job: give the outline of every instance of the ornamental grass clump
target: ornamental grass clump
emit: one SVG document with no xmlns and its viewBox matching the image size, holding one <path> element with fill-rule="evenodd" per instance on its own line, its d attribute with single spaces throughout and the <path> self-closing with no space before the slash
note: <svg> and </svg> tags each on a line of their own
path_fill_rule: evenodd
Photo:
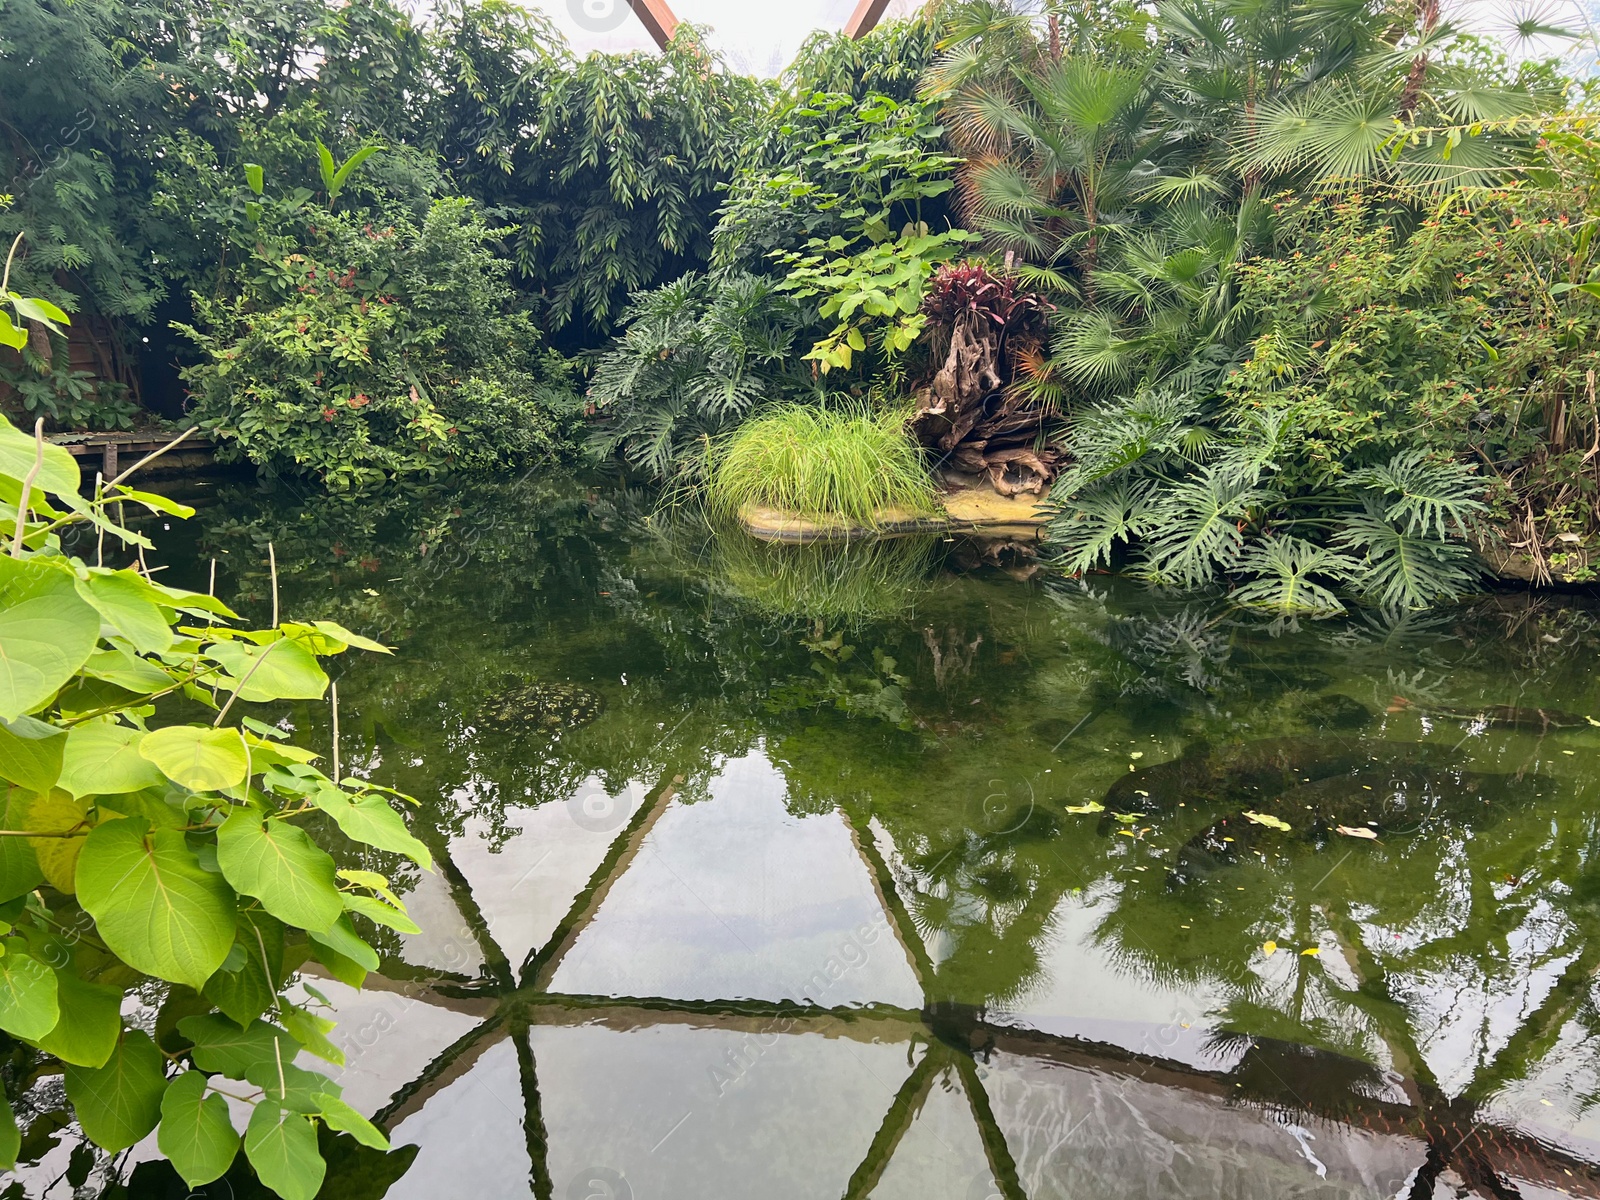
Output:
<svg viewBox="0 0 1600 1200">
<path fill-rule="evenodd" d="M 795 405 L 782 407 L 751 420 L 713 447 L 707 488 L 708 504 L 715 515 L 734 516 L 749 505 L 767 506 L 813 519 L 838 520 L 871 526 L 882 523 L 886 511 L 915 516 L 932 515 L 939 506 L 921 450 L 907 436 L 901 415 L 874 416 L 857 409 L 829 409 Z"/>
</svg>

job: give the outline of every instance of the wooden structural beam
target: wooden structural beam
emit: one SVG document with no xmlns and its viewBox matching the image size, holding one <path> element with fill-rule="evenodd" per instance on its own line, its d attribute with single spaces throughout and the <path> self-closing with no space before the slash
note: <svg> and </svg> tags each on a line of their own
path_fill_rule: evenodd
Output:
<svg viewBox="0 0 1600 1200">
<path fill-rule="evenodd" d="M 664 50 L 675 34 L 679 23 L 666 0 L 628 0 L 635 13 L 660 48 Z"/>
<path fill-rule="evenodd" d="M 889 0 L 860 0 L 845 28 L 846 35 L 853 39 L 859 39 L 872 31 L 882 18 L 889 4 Z"/>
</svg>

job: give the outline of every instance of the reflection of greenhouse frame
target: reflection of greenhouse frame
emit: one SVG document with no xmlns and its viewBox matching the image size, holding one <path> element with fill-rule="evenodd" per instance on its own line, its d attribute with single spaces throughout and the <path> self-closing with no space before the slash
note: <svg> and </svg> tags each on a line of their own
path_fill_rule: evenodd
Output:
<svg viewBox="0 0 1600 1200">
<path fill-rule="evenodd" d="M 508 1036 L 514 1042 L 524 1099 L 524 1127 L 535 1200 L 553 1200 L 557 1193 L 548 1168 L 548 1139 L 529 1032 L 532 1026 L 600 1025 L 621 1031 L 670 1025 L 728 1031 L 822 1033 L 870 1042 L 926 1046 L 926 1052 L 903 1081 L 844 1193 L 845 1200 L 866 1200 L 878 1183 L 941 1072 L 954 1069 L 961 1081 L 998 1194 L 1009 1200 L 1028 1200 L 1017 1167 L 971 1052 L 977 1048 L 1219 1100 L 1311 1115 L 1378 1135 L 1419 1140 L 1427 1150 L 1408 1183 L 1407 1200 L 1432 1197 L 1434 1184 L 1449 1169 L 1484 1196 L 1518 1197 L 1507 1175 L 1600 1200 L 1600 1168 L 1519 1131 L 1491 1123 L 1477 1107 L 1503 1073 L 1502 1063 L 1550 1037 L 1584 1000 L 1600 946 L 1571 965 L 1538 1010 L 1531 1013 L 1481 1081 L 1452 1102 L 1427 1078 L 1402 1082 L 1409 1104 L 1350 1094 L 1324 1105 L 1299 1097 L 1271 1065 L 1274 1052 L 1302 1050 L 1254 1038 L 1241 1065 L 1215 1071 L 1110 1044 L 989 1022 L 980 1010 L 937 1000 L 938 970 L 918 937 L 891 870 L 861 822 L 842 811 L 885 916 L 925 997 L 921 1012 L 882 1005 L 831 1008 L 793 1002 L 703 1001 L 565 994 L 548 990 L 556 971 L 669 806 L 683 778 L 670 771 L 645 799 L 549 938 L 513 971 L 442 838 L 427 839 L 453 899 L 483 956 L 485 979 L 443 978 L 422 987 L 370 977 L 368 987 L 391 986 L 433 1007 L 476 1017 L 480 1023 L 443 1050 L 373 1118 L 388 1133 L 469 1072 L 492 1046 Z M 1264 1068 L 1278 1086 L 1271 1094 L 1239 1078 L 1249 1069 L 1253 1081 Z M 1414 1052 L 1409 1032 L 1389 1031 Z"/>
</svg>

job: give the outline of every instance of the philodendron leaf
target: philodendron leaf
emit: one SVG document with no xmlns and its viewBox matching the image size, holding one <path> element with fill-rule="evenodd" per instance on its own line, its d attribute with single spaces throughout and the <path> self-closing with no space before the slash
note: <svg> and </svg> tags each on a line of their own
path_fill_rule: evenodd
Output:
<svg viewBox="0 0 1600 1200">
<path fill-rule="evenodd" d="M 242 1139 L 231 1123 L 227 1101 L 217 1094 L 206 1095 L 208 1080 L 203 1071 L 191 1070 L 179 1076 L 168 1085 L 161 1101 L 161 1118 L 157 1135 L 158 1147 L 168 1158 L 188 1187 L 192 1189 L 217 1180 L 228 1170 L 237 1154 Z"/>
<path fill-rule="evenodd" d="M 244 1080 L 252 1069 L 263 1066 L 289 1065 L 302 1048 L 284 1029 L 257 1019 L 242 1029 L 225 1018 L 214 1014 L 182 1018 L 178 1023 L 178 1031 L 193 1043 L 192 1055 L 197 1066 L 206 1071 Z"/>
<path fill-rule="evenodd" d="M 431 869 L 431 856 L 427 848 L 408 830 L 403 819 L 383 796 L 371 793 L 359 797 L 334 787 L 322 787 L 312 793 L 311 798 L 315 805 L 332 816 L 346 836 L 357 842 L 407 856 L 425 869 Z"/>
<path fill-rule="evenodd" d="M 252 1115 L 244 1140 L 246 1154 L 260 1181 L 285 1200 L 314 1200 L 321 1187 L 327 1167 L 319 1152 L 315 1129 L 308 1119 L 270 1099 L 264 1099 L 258 1103 Z"/>
<path fill-rule="evenodd" d="M 0 961 L 0 1029 L 26 1040 L 36 1040 L 45 1036 L 59 1021 L 59 1007 L 56 974 L 48 966 L 28 954 L 26 944 L 20 937 L 5 940 Z"/>
<path fill-rule="evenodd" d="M 104 1067 L 116 1048 L 122 1029 L 121 1011 L 122 989 L 84 981 L 68 968 L 56 971 L 58 1000 L 61 1010 L 60 1020 L 48 1034 L 36 1040 L 39 1048 L 70 1064 L 92 1068 Z"/>
<path fill-rule="evenodd" d="M 0 723 L 0 778 L 35 792 L 46 791 L 55 785 L 62 769 L 66 735 L 62 730 L 31 717 L 20 717 L 8 723 Z"/>
<path fill-rule="evenodd" d="M 203 869 L 180 830 L 153 830 L 144 818 L 128 818 L 99 825 L 91 833 L 79 858 L 76 881 L 79 901 L 92 916 L 106 945 L 128 964 L 145 973 L 200 990 L 225 959 L 234 941 L 236 897 L 221 875 Z"/>
<path fill-rule="evenodd" d="M 210 646 L 205 651 L 206 656 L 223 667 L 229 677 L 218 682 L 226 690 L 237 690 L 241 700 L 263 702 L 284 699 L 321 699 L 330 681 L 310 650 L 296 640 L 285 638 L 260 646 L 241 641 L 223 641 Z"/>
<path fill-rule="evenodd" d="M 144 735 L 138 752 L 173 781 L 193 791 L 214 791 L 232 787 L 244 782 L 250 765 L 245 746 L 238 731 L 230 728 L 212 729 L 196 726 L 172 726 Z"/>
<path fill-rule="evenodd" d="M 101 628 L 98 614 L 77 596 L 71 575 L 31 561 L 0 555 L 0 719 L 12 720 L 43 705 L 72 678 L 93 651 Z"/>
<path fill-rule="evenodd" d="M 96 720 L 76 725 L 68 732 L 60 777 L 60 787 L 75 796 L 126 794 L 152 787 L 164 787 L 166 781 L 160 769 L 139 750 L 146 733 L 133 727 Z"/>
<path fill-rule="evenodd" d="M 287 924 L 318 933 L 326 932 L 344 911 L 333 859 L 314 844 L 303 830 L 280 819 L 266 819 L 256 810 L 247 806 L 236 809 L 219 828 L 217 840 L 218 863 L 225 877 L 239 893 L 259 899 L 268 912 Z"/>
<path fill-rule="evenodd" d="M 164 1057 L 148 1035 L 138 1030 L 126 1032 L 107 1063 L 99 1069 L 70 1066 L 65 1071 L 66 1093 L 87 1136 L 100 1148 L 115 1153 L 135 1145 L 155 1128 L 161 1116 L 161 1101 L 166 1088 Z"/>
</svg>

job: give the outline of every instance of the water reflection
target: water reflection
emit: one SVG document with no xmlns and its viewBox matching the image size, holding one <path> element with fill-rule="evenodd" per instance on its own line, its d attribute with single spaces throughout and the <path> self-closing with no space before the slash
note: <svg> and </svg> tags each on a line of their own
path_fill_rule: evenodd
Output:
<svg viewBox="0 0 1600 1200">
<path fill-rule="evenodd" d="M 1594 808 L 1599 610 L 1585 601 L 1500 595 L 1430 618 L 1275 624 L 1242 617 L 1218 600 L 1175 601 L 1099 580 L 1021 583 L 940 542 L 877 551 L 877 564 L 751 545 L 684 547 L 629 493 L 532 479 L 468 493 L 433 490 L 356 508 L 235 503 L 174 559 L 192 577 L 217 556 L 226 588 L 261 603 L 266 540 L 286 570 L 286 612 L 329 616 L 398 645 L 395 660 L 341 658 L 345 754 L 356 770 L 424 798 L 415 826 L 440 864 L 431 876 L 350 846 L 345 857 L 396 876 L 423 933 L 376 932 L 386 969 L 364 992 L 315 979 L 340 1008 L 346 1094 L 412 1148 L 389 1194 L 714 1196 L 1377 1197 L 1600 1195 L 1594 976 L 1600 965 L 1600 873 Z M 482 716 L 507 679 L 597 696 L 585 720 L 510 727 Z M 325 736 L 325 712 L 303 704 L 278 711 L 313 742 Z M 1514 720 L 1489 706 L 1574 713 L 1583 723 Z M 21 1178 L 41 1195 L 70 1137 Z M 42 1081 L 27 1111 L 51 1111 Z"/>
</svg>

